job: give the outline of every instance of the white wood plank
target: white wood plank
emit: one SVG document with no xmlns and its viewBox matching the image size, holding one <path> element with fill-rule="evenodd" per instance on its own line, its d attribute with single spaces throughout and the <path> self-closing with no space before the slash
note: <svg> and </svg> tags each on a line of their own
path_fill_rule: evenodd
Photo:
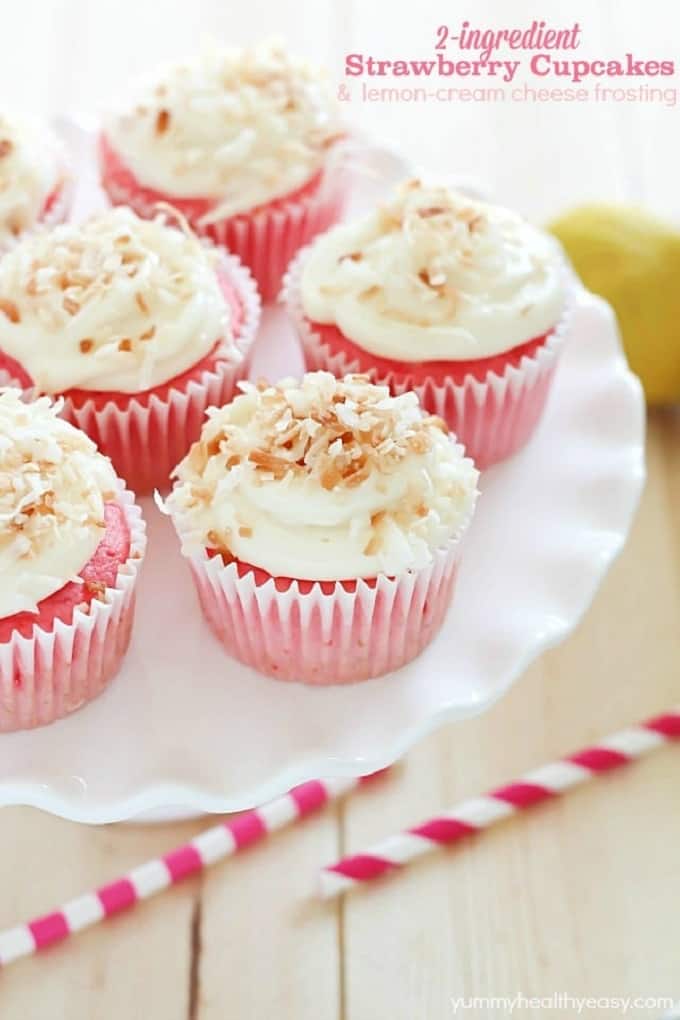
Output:
<svg viewBox="0 0 680 1020">
<path fill-rule="evenodd" d="M 279 1017 L 297 1020 L 340 1020 L 340 978 L 339 905 L 320 902 L 316 896 L 316 877 L 321 863 L 333 858 L 338 852 L 337 810 L 330 809 L 272 837 L 269 841 L 207 874 L 202 891 L 201 952 L 197 981 L 199 992 L 197 1020 L 225 1020 L 227 1006 L 239 1020 Z"/>
</svg>

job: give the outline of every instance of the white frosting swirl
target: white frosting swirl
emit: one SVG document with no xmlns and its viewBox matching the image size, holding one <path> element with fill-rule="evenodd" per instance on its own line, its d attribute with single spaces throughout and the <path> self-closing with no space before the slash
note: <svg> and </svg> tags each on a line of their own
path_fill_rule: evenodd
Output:
<svg viewBox="0 0 680 1020">
<path fill-rule="evenodd" d="M 36 610 L 38 603 L 74 580 L 93 555 L 103 536 L 105 528 L 104 504 L 116 495 L 116 478 L 109 460 L 97 452 L 95 445 L 86 435 L 57 416 L 59 408 L 44 396 L 30 405 L 22 401 L 18 390 L 0 388 L 0 619 L 19 612 Z"/>
<path fill-rule="evenodd" d="M 495 355 L 544 334 L 558 323 L 565 301 L 562 265 L 556 241 L 512 212 L 474 200 L 441 186 L 425 186 L 416 180 L 402 185 L 390 203 L 360 221 L 335 227 L 316 241 L 304 265 L 301 281 L 301 300 L 306 317 L 321 324 L 335 324 L 346 337 L 376 356 L 408 362 L 479 359 Z"/>
<path fill-rule="evenodd" d="M 136 100 L 126 111 L 111 117 L 105 125 L 105 135 L 141 184 L 174 197 L 212 199 L 216 204 L 204 218 L 209 223 L 288 194 L 305 184 L 324 163 L 327 147 L 339 135 L 336 108 L 325 77 L 317 70 L 289 57 L 279 45 L 269 42 L 245 51 L 213 50 L 184 63 L 167 67 L 137 89 Z"/>
<path fill-rule="evenodd" d="M 80 226 L 65 224 L 48 231 L 40 231 L 23 240 L 0 261 L 0 348 L 23 366 L 41 393 L 58 394 L 72 388 L 135 393 L 161 385 L 195 365 L 222 339 L 228 352 L 230 311 L 216 272 L 218 256 L 193 236 L 166 224 L 159 218 L 150 222 L 139 218 L 127 208 L 118 208 L 97 216 Z M 229 357 L 242 357 L 232 343 Z"/>
<path fill-rule="evenodd" d="M 30 118 L 9 116 L 0 113 L 0 246 L 4 246 L 38 222 L 49 198 L 63 183 L 65 175 L 65 157 L 62 145 L 53 133 L 44 125 Z"/>
<path fill-rule="evenodd" d="M 273 574 L 305 580 L 336 580 L 397 574 L 431 563 L 433 551 L 462 532 L 474 508 L 478 472 L 452 440 L 442 420 L 424 415 L 413 392 L 393 398 L 386 387 L 371 385 L 363 375 L 337 380 L 327 372 L 306 373 L 301 382 L 286 379 L 275 386 L 241 384 L 244 393 L 224 408 L 211 410 L 199 441 L 175 471 L 178 480 L 165 505 L 175 520 L 186 554 L 211 547 Z"/>
</svg>

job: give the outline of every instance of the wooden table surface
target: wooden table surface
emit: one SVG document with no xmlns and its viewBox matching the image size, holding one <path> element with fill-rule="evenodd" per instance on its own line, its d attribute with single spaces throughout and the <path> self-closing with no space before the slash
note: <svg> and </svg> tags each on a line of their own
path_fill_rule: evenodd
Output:
<svg viewBox="0 0 680 1020">
<path fill-rule="evenodd" d="M 390 779 L 140 908 L 0 975 L 1 1020 L 213 1020 L 281 1017 L 291 1020 L 441 1020 L 451 1017 L 453 996 L 680 996 L 680 757 L 672 749 L 555 802 L 340 903 L 321 904 L 313 896 L 317 866 L 470 794 L 474 794 L 677 701 L 680 647 L 680 412 L 668 410 L 649 416 L 648 482 L 628 545 L 611 571 L 583 622 L 562 646 L 544 655 L 501 702 L 482 717 L 444 728 L 414 749 Z M 524 3 L 489 0 L 452 7 L 427 0 L 408 10 L 382 4 L 256 0 L 243 7 L 221 2 L 140 4 L 127 0 L 24 1 L 3 12 L 7 43 L 0 66 L 0 88 L 7 101 L 51 113 L 70 108 L 96 110 L 111 99 L 129 74 L 162 57 L 175 56 L 203 32 L 239 42 L 283 32 L 293 45 L 340 70 L 342 53 L 353 50 L 391 57 L 422 57 L 431 51 L 435 27 L 447 18 L 500 27 L 526 24 L 532 15 Z M 455 104 L 444 106 L 352 103 L 351 116 L 430 168 L 479 176 L 500 196 L 540 220 L 584 198 L 639 200 L 679 220 L 677 109 L 661 104 Z M 81 827 L 26 808 L 0 811 L 0 928 L 35 915 L 183 841 L 205 824 Z M 679 8 L 654 0 L 641 6 L 575 1 L 550 4 L 551 24 L 583 23 L 583 57 L 615 56 L 632 49 L 648 59 L 667 58 L 680 25 Z M 524 1007 L 514 1016 L 573 1016 L 575 1011 Z M 659 1016 L 660 1008 L 630 1010 L 628 1016 Z M 482 1007 L 472 1015 L 504 1015 Z"/>
</svg>

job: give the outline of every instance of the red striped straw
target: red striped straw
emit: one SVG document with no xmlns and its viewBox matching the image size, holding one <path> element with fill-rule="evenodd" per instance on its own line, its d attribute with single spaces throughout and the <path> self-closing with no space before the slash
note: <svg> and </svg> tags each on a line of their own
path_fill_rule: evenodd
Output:
<svg viewBox="0 0 680 1020">
<path fill-rule="evenodd" d="M 383 773 L 378 772 L 358 779 L 337 779 L 310 781 L 296 787 L 283 796 L 257 809 L 251 810 L 207 830 L 162 857 L 151 860 L 112 882 L 66 903 L 55 911 L 0 933 L 0 965 L 6 965 L 22 957 L 33 954 L 67 938 L 75 933 L 117 914 L 203 870 L 211 864 L 233 855 L 262 840 L 270 834 L 319 810 L 329 803 Z"/>
<path fill-rule="evenodd" d="M 418 858 L 480 831 L 595 777 L 627 764 L 658 747 L 680 738 L 680 706 L 664 714 L 606 738 L 593 746 L 532 771 L 515 782 L 492 791 L 487 795 L 467 800 L 431 819 L 375 844 L 363 852 L 346 857 L 321 870 L 321 894 L 328 898 L 342 893 L 350 888 L 383 876 Z"/>
</svg>

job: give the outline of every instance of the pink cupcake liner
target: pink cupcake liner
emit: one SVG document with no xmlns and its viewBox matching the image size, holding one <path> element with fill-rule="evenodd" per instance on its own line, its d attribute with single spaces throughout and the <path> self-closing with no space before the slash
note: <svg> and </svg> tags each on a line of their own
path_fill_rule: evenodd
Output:
<svg viewBox="0 0 680 1020">
<path fill-rule="evenodd" d="M 17 633 L 7 642 L 0 644 L 0 733 L 46 725 L 75 711 L 101 693 L 116 675 L 129 644 L 134 615 L 136 583 L 146 544 L 145 524 L 133 495 L 120 482 L 119 499 L 124 508 L 131 539 L 129 558 L 119 568 L 115 587 L 107 588 L 103 598 L 94 598 L 86 609 L 75 608 L 71 624 L 57 619 L 49 633 L 36 625 L 28 638 Z"/>
<path fill-rule="evenodd" d="M 338 160 L 338 165 L 330 165 L 322 174 L 318 186 L 306 189 L 297 197 L 279 199 L 247 213 L 241 213 L 216 223 L 204 224 L 201 216 L 192 216 L 189 208 L 181 207 L 193 231 L 211 240 L 239 257 L 249 268 L 256 281 L 263 301 L 270 302 L 278 297 L 285 272 L 294 255 L 315 237 L 340 219 L 347 198 L 348 177 Z M 157 212 L 156 199 L 151 202 L 126 168 L 122 171 L 115 160 L 107 158 L 105 147 L 99 146 L 102 184 L 113 204 L 127 204 L 141 217 L 150 218 Z M 163 196 L 172 205 L 172 196 Z"/>
<path fill-rule="evenodd" d="M 426 411 L 441 416 L 479 469 L 484 469 L 515 454 L 527 443 L 541 418 L 569 327 L 571 301 L 569 300 L 563 316 L 540 348 L 531 356 L 524 356 L 518 366 L 508 365 L 502 375 L 490 370 L 483 382 L 468 374 L 461 384 L 448 379 L 442 381 L 429 377 L 410 386 L 410 379 L 372 369 L 367 373 L 374 382 L 387 385 L 395 395 L 413 389 Z M 306 317 L 302 305 L 300 283 L 305 260 L 309 253 L 309 247 L 294 260 L 284 280 L 283 298 L 302 345 L 307 370 L 327 370 L 337 377 L 366 370 L 358 362 L 343 351 L 332 350 Z"/>
<path fill-rule="evenodd" d="M 243 358 L 237 363 L 226 357 L 202 373 L 200 380 L 190 380 L 183 389 L 171 389 L 165 394 L 132 395 L 122 404 L 113 397 L 101 405 L 93 398 L 77 404 L 65 393 L 62 415 L 90 436 L 104 454 L 110 457 L 117 472 L 136 493 L 142 494 L 166 487 L 172 470 L 199 437 L 206 410 L 209 406 L 221 406 L 232 399 L 239 381 L 247 377 L 250 353 L 260 320 L 260 299 L 251 275 L 235 256 L 224 254 L 224 269 L 243 303 L 243 321 L 235 344 Z"/>
<path fill-rule="evenodd" d="M 215 635 L 234 658 L 266 675 L 283 681 L 297 681 L 316 686 L 358 682 L 396 670 L 416 657 L 435 636 L 442 623 L 452 597 L 459 559 L 459 544 L 453 541 L 448 548 L 436 550 L 431 566 L 393 578 L 380 574 L 373 584 L 359 578 L 351 591 L 337 581 L 329 594 L 327 583 L 306 583 L 303 591 L 299 582 L 293 580 L 286 591 L 278 590 L 274 577 L 259 585 L 250 571 L 240 577 L 235 563 L 225 565 L 219 557 L 195 556 L 189 562 L 203 613 Z"/>
</svg>

